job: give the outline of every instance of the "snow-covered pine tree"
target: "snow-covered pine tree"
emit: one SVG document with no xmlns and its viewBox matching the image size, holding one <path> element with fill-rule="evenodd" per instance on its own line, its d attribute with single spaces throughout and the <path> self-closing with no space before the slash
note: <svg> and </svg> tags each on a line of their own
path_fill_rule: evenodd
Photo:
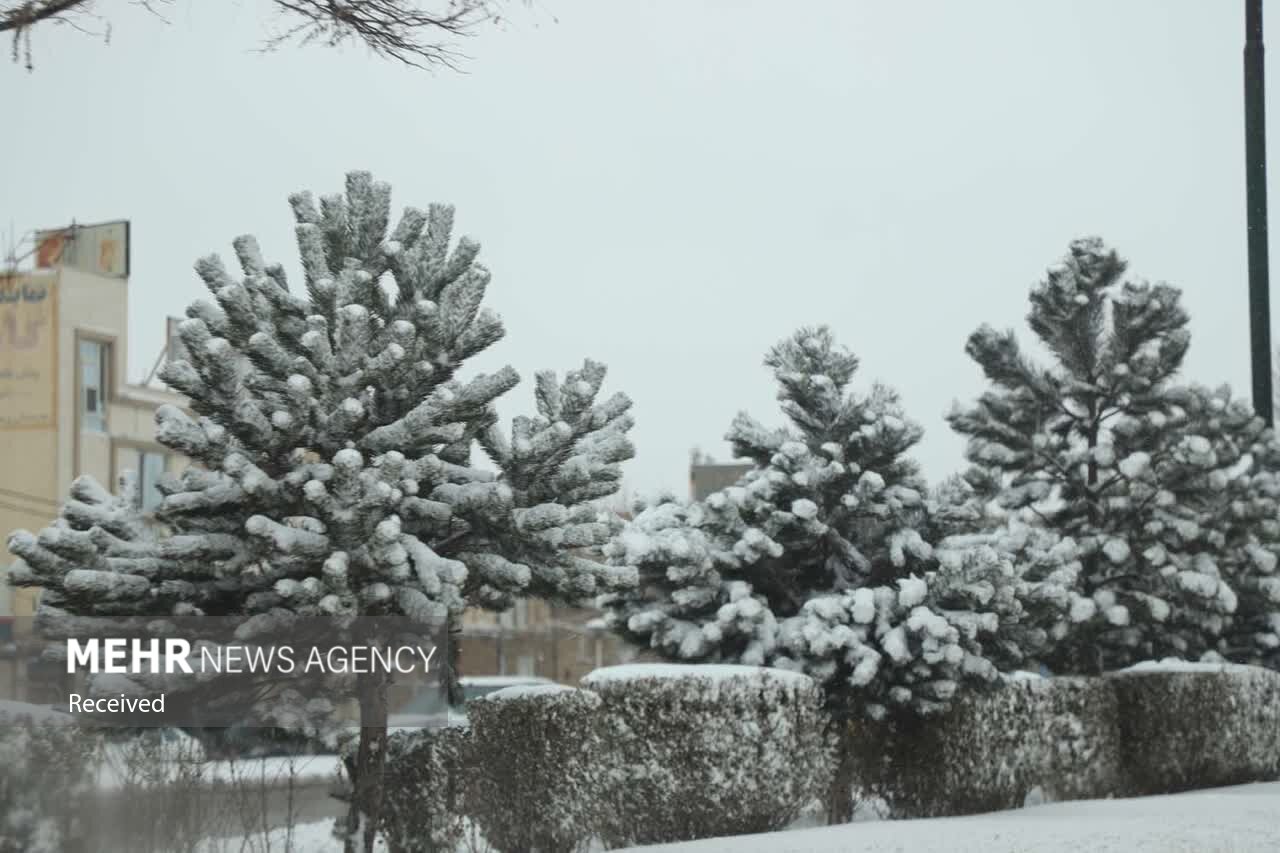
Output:
<svg viewBox="0 0 1280 853">
<path fill-rule="evenodd" d="M 922 433 L 903 413 L 895 393 L 879 384 L 864 396 L 850 390 L 858 359 L 836 344 L 827 328 L 803 329 L 774 347 L 765 360 L 777 379 L 786 428 L 768 429 L 744 413 L 737 416 L 728 435 L 737 456 L 755 465 L 739 483 L 690 506 L 668 498 L 641 509 L 605 551 L 618 565 L 637 566 L 641 576 L 637 590 L 604 597 L 611 624 L 620 634 L 673 660 L 765 664 L 802 670 L 822 681 L 838 720 L 862 713 L 879 718 L 893 711 L 919 716 L 944 711 L 962 681 L 993 682 L 998 672 L 984 654 L 984 644 L 1023 618 L 1015 566 L 986 542 L 981 549 L 956 545 L 941 564 L 922 532 L 929 524 L 925 484 L 907 453 Z M 832 803 L 831 819 L 846 819 L 847 796 Z"/>
<path fill-rule="evenodd" d="M 37 535 L 18 530 L 10 539 L 16 583 L 44 587 L 37 624 L 47 638 L 113 635 L 136 628 L 194 638 L 215 620 L 235 622 L 238 642 L 278 634 L 294 620 L 322 618 L 333 629 L 334 642 L 378 643 L 379 616 L 434 632 L 469 604 L 503 609 L 518 595 L 575 600 L 635 583 L 635 570 L 594 562 L 584 550 L 607 542 L 613 518 L 594 503 L 618 488 L 621 462 L 631 456 L 629 400 L 622 394 L 599 400 L 606 368 L 590 360 L 560 379 L 548 371 L 536 375 L 536 416 L 515 418 L 509 439 L 500 431 L 493 403 L 519 380 L 512 367 L 463 379 L 462 364 L 503 337 L 502 322 L 481 304 L 491 274 L 475 260 L 480 246 L 466 237 L 451 246 L 452 207 L 407 208 L 389 235 L 390 186 L 353 171 L 343 195 L 291 197 L 306 293 L 291 292 L 282 267 L 265 262 L 252 236 L 234 241 L 244 278 L 233 278 L 214 255 L 195 264 L 214 300 L 194 302 L 179 330 L 191 360 L 168 364 L 162 378 L 190 399 L 190 413 L 167 405 L 156 413 L 158 441 L 196 463 L 162 485 L 157 527 L 144 522 L 130 500 L 113 497 L 88 477 L 77 480 L 57 522 Z M 357 686 L 362 726 L 346 845 L 353 850 L 362 825 L 364 850 L 373 848 L 386 732 L 386 675 L 360 674 Z M 493 468 L 477 463 L 478 444 Z"/>
<path fill-rule="evenodd" d="M 930 539 L 937 540 L 954 535 L 968 535 L 985 528 L 987 520 L 985 505 L 977 490 L 960 474 L 952 474 L 945 478 L 932 489 L 927 506 L 928 510 Z"/>
<path fill-rule="evenodd" d="M 1083 600 L 1079 593 L 1080 549 L 1073 540 L 1048 529 L 1007 517 L 976 533 L 955 533 L 940 540 L 934 552 L 943 570 L 937 574 L 936 593 L 939 601 L 956 620 L 963 622 L 964 598 L 957 607 L 949 604 L 950 589 L 970 590 L 990 585 L 994 592 L 981 598 L 984 619 L 992 612 L 1000 620 L 997 629 L 986 632 L 981 651 L 1002 673 L 1022 669 L 1036 670 L 1069 633 L 1071 612 Z"/>
<path fill-rule="evenodd" d="M 1210 404 L 1201 391 L 1176 386 L 1173 381 L 1189 345 L 1186 316 L 1175 287 L 1121 281 L 1127 265 L 1096 237 L 1073 242 L 1064 261 L 1031 291 L 1030 327 L 1054 358 L 1051 368 L 1036 366 L 1022 351 L 1014 335 L 983 326 L 969 338 L 967 349 L 992 384 L 972 408 L 956 410 L 948 417 L 954 429 L 968 437 L 969 482 L 1004 508 L 1073 539 L 1080 547 L 1082 599 L 1071 608 L 1076 625 L 1049 661 L 1056 670 L 1094 672 L 1124 666 L 1136 660 L 1167 655 L 1197 657 L 1215 650 L 1237 600 L 1219 565 L 1223 543 L 1210 524 L 1232 466 L 1240 462 L 1240 450 L 1197 433 L 1196 410 Z"/>
<path fill-rule="evenodd" d="M 1045 654 L 1069 632 L 1069 611 L 1078 598 L 1079 550 L 1075 542 L 1049 530 L 989 511 L 979 492 L 962 475 L 952 474 L 934 488 L 928 503 L 928 538 L 935 543 L 935 556 L 944 569 L 937 582 L 939 600 L 946 602 L 946 586 L 965 588 L 972 584 L 985 584 L 985 576 L 1000 575 L 984 608 L 995 613 L 1000 621 L 999 630 L 990 633 L 983 645 L 983 653 L 1002 673 L 1023 668 L 1037 668 Z"/>
<path fill-rule="evenodd" d="M 1280 572 L 1276 571 L 1280 549 L 1280 442 L 1246 401 L 1233 397 L 1229 388 L 1223 386 L 1213 391 L 1198 387 L 1189 389 L 1184 404 L 1191 432 L 1208 440 L 1222 472 L 1209 480 L 1210 490 L 1201 521 L 1217 551 L 1215 561 L 1222 575 L 1238 597 L 1237 607 L 1216 651 L 1229 660 L 1280 668 Z"/>
</svg>

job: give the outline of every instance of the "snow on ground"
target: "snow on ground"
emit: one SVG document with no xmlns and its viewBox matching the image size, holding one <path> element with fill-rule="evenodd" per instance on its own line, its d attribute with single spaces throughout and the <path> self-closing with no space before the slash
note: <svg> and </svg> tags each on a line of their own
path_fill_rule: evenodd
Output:
<svg viewBox="0 0 1280 853">
<path fill-rule="evenodd" d="M 299 825 L 289 833 L 282 829 L 273 830 L 265 837 L 261 836 L 250 839 L 228 838 L 207 839 L 197 847 L 197 853 L 265 853 L 277 851 L 287 851 L 291 853 L 340 853 L 342 845 L 332 834 L 334 822 L 327 820 Z M 375 845 L 375 853 L 386 853 L 386 847 L 380 837 Z"/>
<path fill-rule="evenodd" d="M 1247 672 L 1254 668 L 1245 665 L 1226 663 L 1193 662 L 1172 658 L 1167 658 L 1160 661 L 1143 661 L 1119 671 L 1123 673 L 1137 673 L 1204 672 L 1213 673 L 1236 672 Z"/>
<path fill-rule="evenodd" d="M 1274 853 L 1280 849 L 1280 781 L 1144 798 L 1068 802 L 968 817 L 856 823 L 841 826 L 715 839 L 634 849 L 678 853 L 920 853 L 1129 853 Z"/>
<path fill-rule="evenodd" d="M 631 849 L 677 853 L 934 853 L 1274 853 L 1280 849 L 1280 781 L 1144 798 L 1068 802 L 968 817 L 854 823 L 836 827 L 798 829 L 787 832 L 732 837 Z M 342 847 L 331 835 L 332 820 L 300 825 L 293 830 L 293 853 L 337 853 Z M 260 849 L 285 850 L 285 830 L 274 830 Z M 207 841 L 200 853 L 223 853 L 230 838 Z"/>
<path fill-rule="evenodd" d="M 292 775 L 294 786 L 312 785 L 334 781 L 340 761 L 337 755 L 301 755 L 294 757 L 271 757 L 249 758 L 233 761 L 223 760 L 203 762 L 199 766 L 199 777 L 205 784 L 234 783 L 245 785 L 263 783 L 270 787 L 286 787 Z M 98 790 L 115 790 L 125 786 L 128 771 L 125 759 L 109 757 L 99 768 L 97 784 Z M 175 766 L 174 775 L 179 772 Z"/>
<path fill-rule="evenodd" d="M 1012 672 L 1002 674 L 1005 681 L 1041 681 L 1045 680 L 1044 676 L 1036 672 L 1021 670 L 1017 670 Z"/>
</svg>

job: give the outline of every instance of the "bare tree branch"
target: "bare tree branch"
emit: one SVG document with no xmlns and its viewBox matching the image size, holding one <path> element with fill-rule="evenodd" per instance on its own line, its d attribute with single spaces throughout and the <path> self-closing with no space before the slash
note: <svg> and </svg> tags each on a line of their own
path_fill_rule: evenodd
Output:
<svg viewBox="0 0 1280 853">
<path fill-rule="evenodd" d="M 456 69 L 460 55 L 449 46 L 448 39 L 469 36 L 478 25 L 495 19 L 497 4 L 491 0 L 450 0 L 442 11 L 428 11 L 412 0 L 271 0 L 283 13 L 297 20 L 289 29 L 269 40 L 265 49 L 270 50 L 294 38 L 304 43 L 319 42 L 333 47 L 352 38 L 362 41 L 377 55 L 416 67 L 443 66 Z"/>
<path fill-rule="evenodd" d="M 131 0 L 134 4 L 140 6 L 167 24 L 171 23 L 168 18 L 159 11 L 159 5 L 171 5 L 175 0 Z"/>
<path fill-rule="evenodd" d="M 269 0 L 287 23 L 283 30 L 268 39 L 262 49 L 269 52 L 288 42 L 334 46 L 352 40 L 364 43 L 375 55 L 420 68 L 439 66 L 456 69 L 463 56 L 451 44 L 459 38 L 470 36 L 481 24 L 500 21 L 499 8 L 508 0 L 436 0 L 431 5 L 417 0 Z M 110 38 L 110 23 L 94 12 L 95 0 L 0 0 L 0 32 L 13 32 L 12 61 L 24 59 L 28 70 L 32 69 L 30 34 L 33 27 L 47 22 L 68 24 L 81 31 Z M 168 23 L 159 6 L 172 4 L 173 0 L 132 0 Z M 104 29 L 98 33 L 80 24 L 75 16 L 89 16 L 102 22 Z"/>
<path fill-rule="evenodd" d="M 24 61 L 27 71 L 33 70 L 33 65 L 30 34 L 33 26 L 42 22 L 70 23 L 75 28 L 82 29 L 71 16 L 77 13 L 88 13 L 92 0 L 19 0 L 0 5 L 0 32 L 12 31 L 13 35 L 11 57 L 14 62 Z"/>
<path fill-rule="evenodd" d="M 0 7 L 0 32 L 12 30 L 21 31 L 39 22 L 56 18 L 79 7 L 83 8 L 90 5 L 90 0 L 21 0 L 21 2 L 6 4 L 6 7 Z"/>
</svg>

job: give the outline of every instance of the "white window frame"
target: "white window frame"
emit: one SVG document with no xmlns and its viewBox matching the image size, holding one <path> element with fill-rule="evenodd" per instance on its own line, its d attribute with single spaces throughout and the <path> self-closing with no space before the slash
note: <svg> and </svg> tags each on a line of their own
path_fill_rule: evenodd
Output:
<svg viewBox="0 0 1280 853">
<path fill-rule="evenodd" d="M 107 433 L 107 404 L 110 394 L 110 377 L 111 343 L 92 337 L 78 337 L 76 357 L 77 381 L 79 398 L 77 402 L 81 429 L 101 433 Z M 87 363 L 86 354 L 91 351 L 96 351 L 97 359 L 96 381 L 85 381 L 89 377 L 90 367 Z M 94 395 L 94 409 L 89 409 L 90 393 Z"/>
<path fill-rule="evenodd" d="M 157 493 L 154 499 L 154 503 L 148 506 L 147 497 L 147 485 L 146 481 L 147 461 L 149 457 L 158 462 L 160 468 L 156 474 L 156 482 L 168 469 L 168 455 L 162 451 L 143 448 L 136 448 L 136 462 L 134 469 L 136 480 L 136 505 L 145 513 L 152 514 L 163 498 Z"/>
</svg>

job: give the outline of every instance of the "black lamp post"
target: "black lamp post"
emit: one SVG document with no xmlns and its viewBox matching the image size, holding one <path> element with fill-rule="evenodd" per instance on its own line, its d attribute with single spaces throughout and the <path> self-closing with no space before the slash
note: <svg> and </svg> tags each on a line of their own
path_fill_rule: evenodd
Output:
<svg viewBox="0 0 1280 853">
<path fill-rule="evenodd" d="M 1263 27 L 1262 22 L 1262 0 L 1246 0 L 1246 42 L 1244 51 L 1246 180 L 1250 318 L 1253 404 L 1256 412 L 1269 425 L 1273 424 L 1273 413 L 1267 227 L 1265 126 Z"/>
</svg>

